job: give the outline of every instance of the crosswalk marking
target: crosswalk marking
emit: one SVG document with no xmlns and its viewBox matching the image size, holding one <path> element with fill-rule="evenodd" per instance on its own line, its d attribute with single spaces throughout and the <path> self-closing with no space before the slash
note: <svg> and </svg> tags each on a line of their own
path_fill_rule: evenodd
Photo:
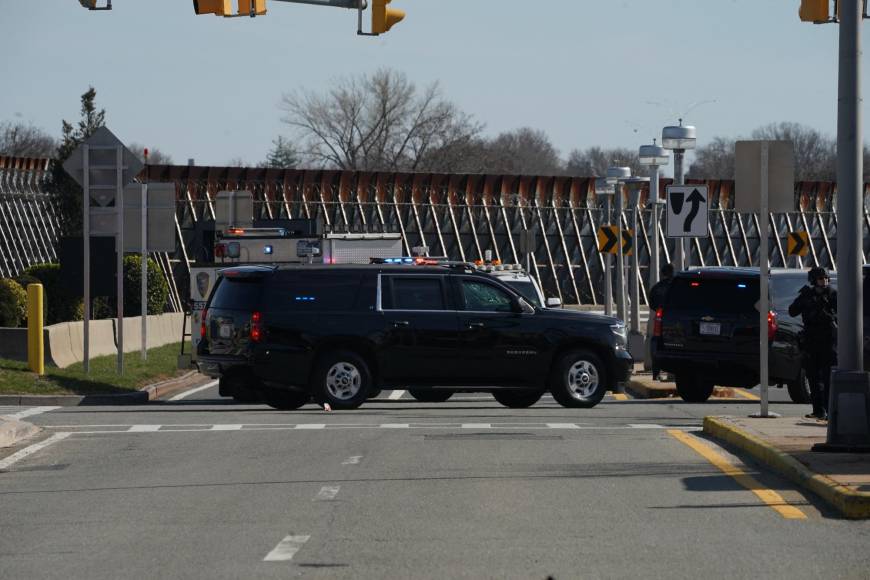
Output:
<svg viewBox="0 0 870 580">
<path fill-rule="evenodd" d="M 0 406 L 0 416 L 6 417 L 14 420 L 18 420 L 48 412 L 61 408 L 58 406 L 39 406 L 21 409 L 23 408 L 19 406 Z"/>
<path fill-rule="evenodd" d="M 288 535 L 263 559 L 268 562 L 284 561 L 290 561 L 306 542 L 310 539 L 311 535 Z"/>
</svg>

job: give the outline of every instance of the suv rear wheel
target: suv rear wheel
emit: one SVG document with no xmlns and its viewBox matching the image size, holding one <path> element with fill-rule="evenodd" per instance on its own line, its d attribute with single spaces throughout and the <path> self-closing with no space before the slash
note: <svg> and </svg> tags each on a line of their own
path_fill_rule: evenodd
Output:
<svg viewBox="0 0 870 580">
<path fill-rule="evenodd" d="M 555 400 L 565 407 L 580 408 L 588 408 L 593 407 L 603 399 L 607 388 L 606 373 L 604 365 L 598 356 L 586 350 L 579 349 L 570 351 L 561 357 L 555 367 L 550 380 L 550 390 Z"/>
<path fill-rule="evenodd" d="M 453 391 L 439 390 L 417 389 L 409 389 L 408 391 L 411 396 L 417 400 L 423 402 L 438 403 L 447 401 L 453 395 Z"/>
<path fill-rule="evenodd" d="M 684 401 L 696 403 L 705 402 L 709 399 L 713 392 L 714 388 L 713 382 L 702 378 L 699 374 L 691 372 L 681 372 L 676 374 L 676 389 L 678 394 Z"/>
<path fill-rule="evenodd" d="M 811 394 L 807 377 L 804 369 L 802 368 L 797 379 L 787 383 L 787 389 L 792 402 L 800 404 L 809 404 L 811 401 Z"/>
<path fill-rule="evenodd" d="M 530 391 L 520 390 L 499 390 L 492 393 L 497 402 L 509 408 L 526 408 L 535 404 L 543 395 L 543 391 L 539 390 Z"/>
<path fill-rule="evenodd" d="M 358 407 L 367 399 L 372 388 L 372 376 L 365 360 L 354 352 L 341 350 L 328 353 L 320 358 L 314 370 L 311 388 L 312 394 L 318 402 L 327 403 L 334 409 L 353 409 Z"/>
</svg>

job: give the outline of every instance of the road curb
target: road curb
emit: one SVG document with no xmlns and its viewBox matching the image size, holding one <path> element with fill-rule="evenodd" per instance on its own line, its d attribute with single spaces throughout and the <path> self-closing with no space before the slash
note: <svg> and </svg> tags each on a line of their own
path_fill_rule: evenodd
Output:
<svg viewBox="0 0 870 580">
<path fill-rule="evenodd" d="M 679 398 L 674 383 L 660 383 L 651 379 L 648 380 L 644 379 L 632 378 L 625 389 L 638 399 L 652 399 Z M 735 390 L 729 387 L 715 387 L 712 397 L 719 398 L 731 398 L 735 397 Z M 654 386 L 649 384 L 650 382 L 657 383 Z"/>
<path fill-rule="evenodd" d="M 814 493 L 849 519 L 870 519 L 870 492 L 859 492 L 842 485 L 827 477 L 814 472 L 791 456 L 759 438 L 731 424 L 721 417 L 707 416 L 703 422 L 703 432 L 715 438 L 724 441 L 750 454 L 756 459 L 793 482 Z"/>
<path fill-rule="evenodd" d="M 78 395 L 0 395 L 0 405 L 31 406 L 114 406 L 143 404 L 160 398 L 172 392 L 207 382 L 209 379 L 196 371 L 192 370 L 183 375 L 143 387 L 139 390 L 128 393 L 76 396 Z"/>
<path fill-rule="evenodd" d="M 0 448 L 9 447 L 22 440 L 30 437 L 40 432 L 42 429 L 30 423 L 0 417 Z"/>
</svg>

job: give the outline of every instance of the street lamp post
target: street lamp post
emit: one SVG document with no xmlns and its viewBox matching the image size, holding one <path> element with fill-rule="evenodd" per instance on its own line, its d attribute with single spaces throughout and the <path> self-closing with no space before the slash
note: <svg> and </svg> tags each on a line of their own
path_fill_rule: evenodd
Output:
<svg viewBox="0 0 870 580">
<path fill-rule="evenodd" d="M 639 353 L 633 347 L 639 344 L 638 337 L 642 336 L 640 332 L 639 309 L 640 298 L 639 279 L 638 209 L 638 204 L 642 187 L 651 180 L 647 177 L 633 177 L 622 181 L 629 189 L 629 202 L 631 215 L 630 228 L 632 235 L 632 246 L 631 265 L 629 277 L 630 317 L 630 336 L 629 345 L 632 356 L 639 358 Z"/>
<path fill-rule="evenodd" d="M 654 144 L 641 146 L 639 150 L 639 164 L 650 168 L 650 196 L 652 211 L 652 224 L 650 229 L 653 233 L 653 242 L 650 253 L 650 263 L 648 277 L 648 288 L 652 288 L 658 281 L 660 268 L 659 261 L 660 217 L 661 207 L 663 203 L 659 196 L 659 167 L 669 164 L 669 154 L 667 150 L 657 145 L 654 140 Z"/>
<path fill-rule="evenodd" d="M 684 151 L 694 149 L 696 145 L 696 130 L 694 126 L 683 126 L 680 118 L 680 125 L 664 127 L 662 133 L 662 147 L 674 151 L 674 185 L 684 185 L 683 169 Z M 686 265 L 684 238 L 677 239 L 675 262 L 679 270 L 685 269 Z"/>
<path fill-rule="evenodd" d="M 624 256 L 622 240 L 622 218 L 623 206 L 622 183 L 631 177 L 631 172 L 629 167 L 609 167 L 607 170 L 607 183 L 613 185 L 616 205 L 617 235 L 617 285 L 618 293 L 616 297 L 617 301 L 617 317 L 625 321 L 626 304 L 624 272 Z M 607 268 L 607 280 L 611 280 L 610 268 Z M 608 255 L 608 265 L 610 262 L 610 256 Z"/>
</svg>

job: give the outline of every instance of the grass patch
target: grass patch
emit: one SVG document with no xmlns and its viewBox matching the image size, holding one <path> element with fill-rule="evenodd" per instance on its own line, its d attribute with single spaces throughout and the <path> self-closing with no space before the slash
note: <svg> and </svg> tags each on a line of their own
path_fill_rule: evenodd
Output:
<svg viewBox="0 0 870 580">
<path fill-rule="evenodd" d="M 83 395 L 128 393 L 149 384 L 184 374 L 187 370 L 177 370 L 177 357 L 180 352 L 180 343 L 175 343 L 148 350 L 147 361 L 142 361 L 139 351 L 124 354 L 124 375 L 116 374 L 116 356 L 112 355 L 93 358 L 90 365 L 90 373 L 85 375 L 82 363 L 77 363 L 66 368 L 46 367 L 46 374 L 41 377 L 31 372 L 25 362 L 0 359 L 0 394 L 53 395 Z"/>
</svg>

